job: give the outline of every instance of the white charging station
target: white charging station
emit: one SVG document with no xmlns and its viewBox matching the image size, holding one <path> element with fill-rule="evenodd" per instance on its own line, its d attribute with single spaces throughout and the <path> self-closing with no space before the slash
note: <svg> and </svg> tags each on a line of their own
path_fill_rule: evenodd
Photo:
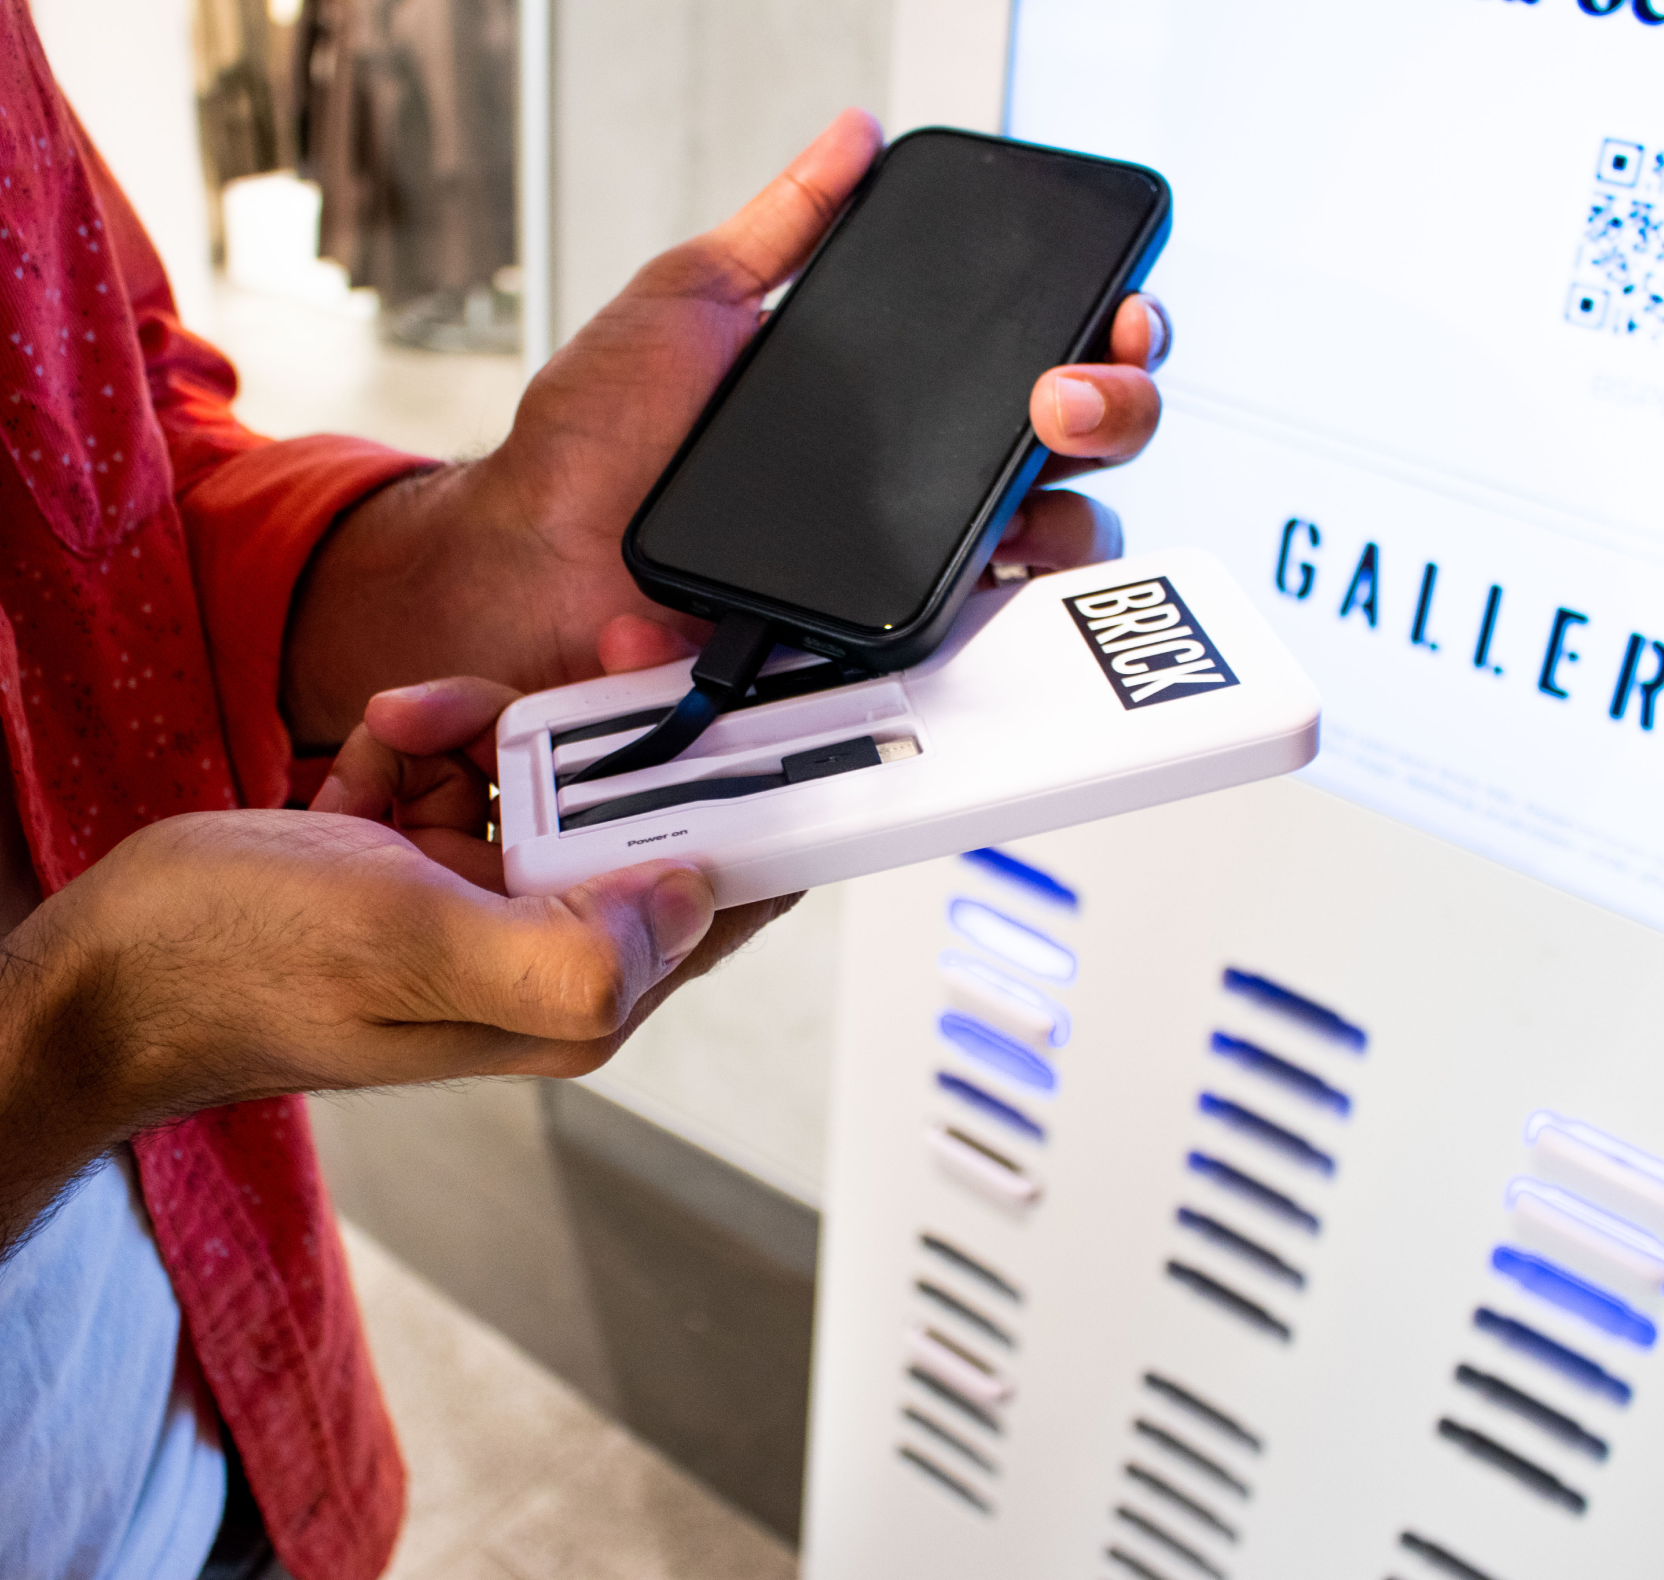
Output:
<svg viewBox="0 0 1664 1580">
<path fill-rule="evenodd" d="M 973 594 L 944 644 L 923 664 L 890 676 L 855 676 L 809 655 L 789 655 L 766 668 L 752 703 L 724 715 L 683 755 L 661 766 L 574 785 L 565 779 L 651 727 L 689 688 L 690 662 L 573 685 L 522 698 L 502 714 L 497 737 L 506 879 L 513 894 L 557 893 L 598 874 L 662 854 L 695 862 L 710 875 L 720 907 L 744 903 L 1292 771 L 1317 751 L 1318 695 L 1250 601 L 1211 555 L 1176 549 Z"/>
<path fill-rule="evenodd" d="M 1225 563 L 1324 692 L 1324 747 L 1299 774 L 864 879 L 849 888 L 822 1263 L 804 1569 L 808 1580 L 1652 1580 L 1663 1552 L 1664 1044 L 1656 1002 L 1664 975 L 1664 764 L 1651 701 L 1664 686 L 1664 554 L 1656 475 L 1664 422 L 1663 29 L 1647 0 L 1408 0 L 1386 9 L 1290 0 L 1019 0 L 971 63 L 944 0 L 905 0 L 895 132 L 981 98 L 1011 134 L 1150 163 L 1174 186 L 1174 237 L 1150 279 L 1177 323 L 1160 436 L 1140 461 L 1086 486 L 1121 512 L 1132 547 L 1203 543 Z"/>
</svg>

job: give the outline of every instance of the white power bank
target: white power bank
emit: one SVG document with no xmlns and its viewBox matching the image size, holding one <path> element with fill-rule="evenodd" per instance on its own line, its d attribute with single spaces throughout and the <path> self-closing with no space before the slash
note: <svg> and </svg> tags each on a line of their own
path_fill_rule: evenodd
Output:
<svg viewBox="0 0 1664 1580">
<path fill-rule="evenodd" d="M 722 908 L 1071 825 L 1291 771 L 1316 754 L 1320 703 L 1314 687 L 1219 562 L 1198 550 L 1174 550 L 1083 568 L 972 596 L 948 638 L 929 659 L 908 671 L 834 684 L 844 672 L 812 654 L 779 655 L 762 673 L 760 694 L 823 686 L 727 712 L 679 759 L 654 768 L 564 788 L 558 782 L 650 728 L 690 687 L 691 660 L 522 697 L 498 721 L 498 771 L 507 884 L 512 894 L 555 894 L 596 875 L 654 857 L 673 856 L 703 868 Z"/>
</svg>

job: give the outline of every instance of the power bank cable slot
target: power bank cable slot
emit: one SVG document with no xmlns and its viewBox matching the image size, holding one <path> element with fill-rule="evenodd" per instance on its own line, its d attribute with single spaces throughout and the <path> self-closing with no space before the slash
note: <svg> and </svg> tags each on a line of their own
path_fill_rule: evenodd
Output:
<svg viewBox="0 0 1664 1580">
<path fill-rule="evenodd" d="M 737 704 L 751 687 L 776 644 L 773 627 L 766 621 L 749 613 L 733 612 L 723 616 L 692 668 L 693 687 L 666 717 L 642 736 L 564 779 L 567 784 L 583 783 L 662 765 L 682 754 L 723 713 Z"/>
<path fill-rule="evenodd" d="M 1160 1546 L 1183 1559 L 1212 1580 L 1228 1580 L 1225 1572 L 1194 1548 L 1168 1531 L 1156 1521 L 1127 1505 L 1121 1505 L 1114 1510 L 1117 1518 Z"/>
<path fill-rule="evenodd" d="M 1439 1420 L 1437 1429 L 1440 1437 L 1457 1445 L 1474 1457 L 1509 1475 L 1540 1496 L 1580 1515 L 1587 1511 L 1588 1501 L 1585 1495 L 1566 1485 L 1550 1472 L 1481 1432 L 1447 1417 Z"/>
<path fill-rule="evenodd" d="M 1492 1580 L 1492 1576 L 1474 1566 L 1443 1546 L 1406 1529 L 1400 1536 L 1400 1545 L 1405 1549 L 1416 1554 L 1434 1568 L 1456 1580 Z"/>
<path fill-rule="evenodd" d="M 992 1512 L 991 1505 L 972 1488 L 919 1452 L 904 1443 L 898 1447 L 898 1455 L 924 1472 L 935 1481 L 984 1514 Z"/>
<path fill-rule="evenodd" d="M 1297 1289 L 1305 1287 L 1306 1274 L 1273 1251 L 1214 1217 L 1182 1205 L 1177 1211 L 1177 1222 L 1209 1242 L 1242 1258 L 1272 1277 Z"/>
<path fill-rule="evenodd" d="M 915 1290 L 925 1299 L 950 1312 L 991 1339 L 1008 1349 L 1014 1347 L 1014 1341 L 1009 1331 L 943 1287 L 929 1280 L 920 1279 L 915 1281 Z"/>
<path fill-rule="evenodd" d="M 1474 1326 L 1524 1355 L 1536 1360 L 1584 1387 L 1622 1406 L 1628 1406 L 1633 1396 L 1632 1385 L 1608 1372 L 1593 1360 L 1516 1319 L 1481 1306 L 1474 1312 Z"/>
<path fill-rule="evenodd" d="M 1166 1265 L 1167 1275 L 1218 1307 L 1236 1316 L 1251 1326 L 1286 1343 L 1293 1339 L 1291 1327 L 1261 1305 L 1196 1267 L 1171 1259 Z"/>
<path fill-rule="evenodd" d="M 1216 1460 L 1194 1447 L 1176 1434 L 1140 1416 L 1132 1425 L 1136 1434 L 1156 1444 L 1200 1473 L 1244 1499 L 1252 1496 L 1249 1486 Z"/>
<path fill-rule="evenodd" d="M 1136 1462 L 1129 1462 L 1123 1467 L 1126 1476 L 1185 1512 L 1225 1540 L 1235 1543 L 1239 1539 L 1237 1530 L 1200 1501 L 1178 1488 L 1155 1472 Z"/>
<path fill-rule="evenodd" d="M 1260 1208 L 1315 1235 L 1320 1231 L 1320 1220 L 1316 1215 L 1291 1198 L 1222 1160 L 1198 1151 L 1193 1151 L 1187 1155 L 1187 1166 L 1194 1172 Z"/>
<path fill-rule="evenodd" d="M 1532 1423 L 1557 1440 L 1602 1461 L 1608 1458 L 1609 1446 L 1606 1440 L 1589 1431 L 1573 1418 L 1557 1410 L 1502 1378 L 1463 1363 L 1456 1368 L 1455 1378 L 1458 1384 L 1475 1391 L 1494 1405 Z"/>
<path fill-rule="evenodd" d="M 1113 1546 L 1107 1549 L 1106 1556 L 1111 1560 L 1142 1580 L 1169 1580 L 1166 1576 L 1118 1546 Z"/>
<path fill-rule="evenodd" d="M 978 1279 L 997 1292 L 1016 1303 L 1024 1299 L 1020 1288 L 1008 1278 L 969 1255 L 958 1247 L 936 1235 L 921 1234 L 920 1243 L 923 1248 L 964 1272 Z"/>
<path fill-rule="evenodd" d="M 1002 1434 L 1003 1428 L 997 1416 L 964 1396 L 960 1392 L 919 1366 L 909 1366 L 907 1376 L 914 1382 L 943 1402 L 995 1435 Z"/>
<path fill-rule="evenodd" d="M 995 1119 L 1038 1142 L 1044 1142 L 1046 1133 L 1044 1127 L 1020 1110 L 970 1081 L 949 1071 L 940 1071 L 935 1078 L 940 1089 L 958 1098 L 988 1117 Z"/>
<path fill-rule="evenodd" d="M 865 736 L 783 757 L 781 772 L 690 780 L 645 790 L 560 815 L 561 830 L 567 832 L 687 804 L 739 798 L 877 765 L 918 753 L 914 741 L 877 743 L 871 736 Z"/>
<path fill-rule="evenodd" d="M 1447 1548 L 1406 1529 L 1400 1536 L 1400 1545 L 1405 1549 L 1416 1554 L 1432 1567 L 1456 1580 L 1493 1580 L 1492 1576 L 1472 1565 Z"/>
<path fill-rule="evenodd" d="M 952 1448 L 970 1462 L 990 1475 L 998 1475 L 998 1466 L 994 1460 L 925 1413 L 912 1406 L 906 1406 L 902 1412 L 903 1418 L 941 1443 Z"/>
<path fill-rule="evenodd" d="M 1147 1388 L 1211 1425 L 1225 1435 L 1256 1453 L 1263 1452 L 1263 1440 L 1234 1417 L 1173 1380 L 1154 1372 L 1146 1372 L 1142 1380 Z"/>
<path fill-rule="evenodd" d="M 1199 1111 L 1218 1120 L 1240 1134 L 1249 1137 L 1318 1172 L 1332 1176 L 1337 1168 L 1334 1158 L 1296 1133 L 1276 1124 L 1245 1106 L 1212 1093 L 1202 1093 L 1198 1100 Z"/>
</svg>

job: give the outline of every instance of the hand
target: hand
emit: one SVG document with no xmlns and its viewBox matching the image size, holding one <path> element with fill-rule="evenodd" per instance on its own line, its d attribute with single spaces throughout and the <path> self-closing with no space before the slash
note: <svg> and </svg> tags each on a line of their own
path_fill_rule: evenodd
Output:
<svg viewBox="0 0 1664 1580">
<path fill-rule="evenodd" d="M 415 848 L 476 886 L 506 895 L 501 845 L 485 838 L 490 812 L 489 788 L 496 775 L 495 725 L 499 714 L 520 694 L 502 684 L 476 677 L 456 677 L 380 693 L 368 702 L 363 723 L 347 737 L 310 809 L 391 823 Z M 798 895 L 717 912 L 699 946 L 641 998 L 615 1040 L 616 1048 L 647 1012 L 683 982 L 703 974 L 797 902 Z"/>
<path fill-rule="evenodd" d="M 646 600 L 624 569 L 618 548 L 624 526 L 759 321 L 763 296 L 800 267 L 879 149 L 881 134 L 869 116 L 847 110 L 775 181 L 725 224 L 654 260 L 530 381 L 508 440 L 488 458 L 394 485 L 352 512 L 320 550 L 297 596 L 285 662 L 285 704 L 298 742 L 338 742 L 357 724 L 371 692 L 443 674 L 475 673 L 527 691 L 664 662 L 690 652 L 699 626 Z M 1120 463 L 1139 453 L 1156 429 L 1161 401 L 1146 370 L 1161 361 L 1169 340 L 1165 317 L 1149 298 L 1125 302 L 1114 323 L 1108 363 L 1043 375 L 1030 403 L 1036 431 L 1055 456 L 1043 483 L 1088 466 Z M 1114 515 L 1080 495 L 1053 490 L 1029 496 L 995 558 L 1049 569 L 1107 558 L 1119 548 Z"/>
<path fill-rule="evenodd" d="M 429 859 L 399 831 L 364 818 L 253 810 L 168 818 L 135 834 L 42 905 L 10 935 L 0 965 L 0 1128 L 9 1140 L 0 1164 L 0 1257 L 80 1168 L 133 1133 L 207 1106 L 307 1089 L 360 1087 L 502 1073 L 577 1076 L 601 1064 L 673 985 L 709 965 L 777 906 L 714 923 L 710 886 L 693 866 L 658 860 L 582 884 L 559 898 L 506 898 L 471 884 Z"/>
</svg>

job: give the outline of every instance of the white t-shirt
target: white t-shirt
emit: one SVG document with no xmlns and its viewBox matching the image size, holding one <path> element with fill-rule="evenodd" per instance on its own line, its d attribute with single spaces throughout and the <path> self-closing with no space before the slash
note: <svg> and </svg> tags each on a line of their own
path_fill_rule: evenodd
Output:
<svg viewBox="0 0 1664 1580">
<path fill-rule="evenodd" d="M 45 1223 L 0 1268 L 0 1574 L 8 1580 L 188 1580 L 199 1573 L 215 1538 L 225 1505 L 226 1469 L 218 1416 L 182 1334 L 181 1317 L 136 1181 L 131 1152 L 124 1147 L 77 1183 Z"/>
</svg>

